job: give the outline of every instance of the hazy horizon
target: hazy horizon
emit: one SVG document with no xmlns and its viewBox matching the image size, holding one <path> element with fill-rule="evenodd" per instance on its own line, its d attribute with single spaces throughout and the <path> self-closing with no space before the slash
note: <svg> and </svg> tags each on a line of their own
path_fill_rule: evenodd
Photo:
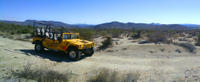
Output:
<svg viewBox="0 0 200 82">
<path fill-rule="evenodd" d="M 200 8 L 200 4 L 199 6 L 200 1 L 198 0 L 143 0 L 117 0 L 119 1 L 113 0 L 92 0 L 94 1 L 88 0 L 63 0 L 59 1 L 55 0 L 1 0 L 0 3 L 0 7 L 1 11 L 0 20 L 22 21 L 29 20 L 36 20 L 55 21 L 59 21 L 70 24 L 94 24 L 92 25 L 98 24 L 115 21 L 117 21 L 125 23 L 129 22 L 138 23 L 150 23 L 171 24 L 200 24 L 200 15 L 199 17 L 200 12 L 198 8 Z"/>
<path fill-rule="evenodd" d="M 110 21 L 96 24 L 80 23 L 69 23 L 57 20 L 36 20 L 37 21 L 48 21 L 61 22 L 67 24 L 78 25 L 78 24 L 82 25 L 80 24 L 87 25 L 97 25 L 101 24 L 114 22 L 127 23 L 141 23 L 143 22 L 126 22 L 114 21 Z M 190 25 L 188 24 L 195 25 L 200 25 L 200 24 L 186 23 L 169 23 L 171 24 L 167 24 L 165 25 L 176 24 L 185 24 L 188 25 L 186 24 Z M 24 22 L 27 20 L 18 21 L 20 20 L 1 20 L 0 18 L 0 21 L 11 21 L 20 22 Z M 163 23 L 159 23 L 154 22 L 150 23 L 143 23 L 145 24 L 165 24 Z M 26 19 L 29 20 L 34 20 L 36 19 Z"/>
</svg>

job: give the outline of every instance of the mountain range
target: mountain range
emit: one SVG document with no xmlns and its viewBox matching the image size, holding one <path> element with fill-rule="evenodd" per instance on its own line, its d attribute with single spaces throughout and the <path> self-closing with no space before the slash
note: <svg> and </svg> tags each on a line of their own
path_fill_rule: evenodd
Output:
<svg viewBox="0 0 200 82">
<path fill-rule="evenodd" d="M 85 24 L 69 24 L 57 21 L 42 21 L 34 20 L 18 21 L 14 21 L 0 20 L 0 22 L 11 24 L 25 25 L 29 25 L 31 26 L 35 25 L 36 26 L 40 26 L 40 24 L 44 24 L 51 25 L 53 27 L 57 27 L 74 28 L 86 28 L 103 29 L 119 28 L 122 29 L 133 29 L 131 28 L 140 29 L 146 29 L 163 30 L 181 30 L 196 29 L 200 29 L 200 25 L 194 24 L 165 24 L 153 23 L 149 24 L 145 23 L 130 23 L 132 22 L 126 23 L 118 22 L 116 21 L 105 23 L 95 25 Z"/>
</svg>

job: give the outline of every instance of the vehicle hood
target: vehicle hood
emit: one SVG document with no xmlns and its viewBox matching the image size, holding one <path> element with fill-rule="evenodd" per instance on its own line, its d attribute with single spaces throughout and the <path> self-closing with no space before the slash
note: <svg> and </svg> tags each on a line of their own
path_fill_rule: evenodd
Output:
<svg viewBox="0 0 200 82">
<path fill-rule="evenodd" d="M 90 44 L 94 43 L 86 40 L 75 39 L 71 39 L 73 40 L 67 40 L 67 42 L 70 42 L 71 44 L 82 45 Z"/>
</svg>

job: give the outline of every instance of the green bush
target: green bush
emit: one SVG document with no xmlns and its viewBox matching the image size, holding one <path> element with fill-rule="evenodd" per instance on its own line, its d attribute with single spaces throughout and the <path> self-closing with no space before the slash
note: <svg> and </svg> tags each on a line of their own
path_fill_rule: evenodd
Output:
<svg viewBox="0 0 200 82">
<path fill-rule="evenodd" d="M 165 43 L 170 43 L 170 41 L 168 39 L 168 35 L 166 33 L 162 32 L 154 32 L 150 34 L 146 37 L 148 37 L 148 41 L 151 42 L 156 43 L 160 42 Z"/>
<path fill-rule="evenodd" d="M 197 41 L 195 45 L 200 46 L 200 34 L 198 34 L 197 37 Z"/>
<path fill-rule="evenodd" d="M 112 46 L 113 42 L 112 43 L 112 38 L 108 36 L 107 36 L 105 40 L 103 41 L 101 47 L 100 45 L 99 50 L 104 50 L 109 47 Z"/>
<path fill-rule="evenodd" d="M 112 28 L 114 29 L 109 29 L 107 33 L 107 34 L 111 34 L 113 38 L 118 38 L 123 32 L 123 30 L 118 28 Z"/>
<path fill-rule="evenodd" d="M 81 39 L 92 40 L 95 34 L 95 30 L 88 28 L 74 28 L 69 30 L 73 30 L 71 31 L 76 32 L 80 33 L 80 37 Z"/>
<path fill-rule="evenodd" d="M 188 51 L 192 53 L 195 53 L 196 47 L 193 45 L 189 43 L 178 43 L 174 44 L 177 45 L 181 47 L 182 47 Z"/>
<path fill-rule="evenodd" d="M 4 33 L 13 35 L 16 34 L 31 34 L 33 32 L 34 28 L 35 27 L 30 26 L 26 26 L 13 24 L 0 23 L 0 31 Z"/>
<path fill-rule="evenodd" d="M 141 31 L 133 31 L 132 36 L 133 39 L 136 39 L 141 38 Z"/>
</svg>

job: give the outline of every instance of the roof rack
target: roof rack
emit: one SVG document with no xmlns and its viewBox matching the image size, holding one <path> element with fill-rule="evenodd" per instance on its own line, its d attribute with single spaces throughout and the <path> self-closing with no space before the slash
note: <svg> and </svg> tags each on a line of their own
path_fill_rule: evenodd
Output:
<svg viewBox="0 0 200 82">
<path fill-rule="evenodd" d="M 37 22 L 33 22 L 33 25 L 35 28 L 36 31 L 38 28 L 40 29 L 44 28 L 44 30 L 48 30 L 53 33 L 61 34 L 65 32 L 71 33 L 73 32 L 67 31 L 60 30 L 62 31 L 60 31 L 53 29 L 54 25 L 50 23 L 46 24 L 48 23 Z M 65 27 L 61 27 L 59 28 L 63 28 Z"/>
</svg>

